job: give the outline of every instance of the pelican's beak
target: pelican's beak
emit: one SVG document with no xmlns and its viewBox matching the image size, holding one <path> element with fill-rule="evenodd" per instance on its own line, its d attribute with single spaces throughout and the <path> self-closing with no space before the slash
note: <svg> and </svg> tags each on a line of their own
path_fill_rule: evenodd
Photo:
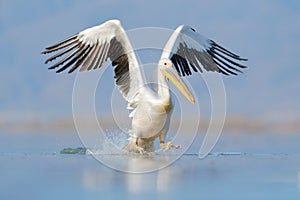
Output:
<svg viewBox="0 0 300 200">
<path fill-rule="evenodd" d="M 163 75 L 164 76 L 170 80 L 179 90 L 190 102 L 194 104 L 195 102 L 195 101 L 194 97 L 192 93 L 185 83 L 184 81 L 173 68 L 169 67 L 162 69 L 161 72 Z"/>
</svg>

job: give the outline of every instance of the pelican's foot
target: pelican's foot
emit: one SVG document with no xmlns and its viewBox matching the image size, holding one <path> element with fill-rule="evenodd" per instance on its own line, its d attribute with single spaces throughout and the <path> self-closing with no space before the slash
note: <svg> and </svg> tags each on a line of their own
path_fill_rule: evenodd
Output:
<svg viewBox="0 0 300 200">
<path fill-rule="evenodd" d="M 134 142 L 129 142 L 124 148 L 125 150 L 129 152 L 138 153 L 143 155 L 146 154 L 146 151 L 144 150 L 145 149 L 139 146 Z"/>
<path fill-rule="evenodd" d="M 163 149 L 164 153 L 165 152 L 172 148 L 179 149 L 180 147 L 181 146 L 177 145 L 172 144 L 169 140 L 169 142 L 164 143 L 166 142 L 160 142 L 160 148 Z"/>
</svg>

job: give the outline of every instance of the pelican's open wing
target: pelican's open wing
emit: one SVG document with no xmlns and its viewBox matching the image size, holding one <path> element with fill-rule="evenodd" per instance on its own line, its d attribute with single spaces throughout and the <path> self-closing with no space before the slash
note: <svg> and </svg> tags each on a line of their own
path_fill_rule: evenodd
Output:
<svg viewBox="0 0 300 200">
<path fill-rule="evenodd" d="M 207 71 L 215 71 L 227 75 L 237 75 L 238 72 L 243 72 L 238 68 L 246 68 L 246 66 L 239 63 L 241 61 L 247 61 L 247 59 L 239 57 L 239 56 L 229 51 L 212 40 L 209 39 L 196 32 L 191 26 L 181 25 L 174 32 L 169 39 L 167 43 L 164 48 L 161 58 L 170 58 L 179 74 L 183 76 L 192 74 L 192 70 L 195 72 L 203 72 L 203 69 Z"/>
<path fill-rule="evenodd" d="M 46 48 L 43 54 L 47 54 L 59 50 L 59 52 L 45 61 L 46 64 L 51 61 L 66 54 L 66 56 L 52 66 L 48 69 L 54 69 L 58 68 L 57 73 L 61 72 L 69 68 L 69 74 L 78 68 L 80 72 L 99 68 L 104 65 L 108 58 L 111 60 L 113 66 L 115 66 L 114 71 L 114 76 L 116 84 L 126 100 L 130 101 L 136 94 L 136 93 L 143 82 L 138 62 L 129 40 L 119 20 L 110 20 L 100 25 L 85 30 L 54 45 Z"/>
</svg>

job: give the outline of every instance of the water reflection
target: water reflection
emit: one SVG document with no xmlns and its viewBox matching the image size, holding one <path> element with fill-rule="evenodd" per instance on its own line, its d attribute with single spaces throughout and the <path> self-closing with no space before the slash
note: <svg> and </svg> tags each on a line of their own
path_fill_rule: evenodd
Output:
<svg viewBox="0 0 300 200">
<path fill-rule="evenodd" d="M 89 168 L 84 169 L 82 176 L 82 182 L 87 191 L 99 191 L 108 190 L 111 188 L 126 188 L 127 192 L 134 194 L 136 194 L 154 191 L 161 192 L 165 192 L 169 191 L 172 177 L 175 173 L 176 168 L 171 167 L 167 167 L 163 169 L 154 172 L 134 173 L 129 173 L 116 171 L 105 167 L 102 164 L 101 169 L 97 168 L 93 169 Z M 126 171 L 136 172 L 140 172 L 146 169 L 152 169 L 155 167 L 159 167 L 170 161 L 170 156 L 159 156 L 154 156 L 134 157 L 128 156 L 126 157 L 127 161 L 127 167 Z"/>
<path fill-rule="evenodd" d="M 147 191 L 167 191 L 169 183 L 170 178 L 169 176 L 169 172 L 170 168 L 168 167 L 166 168 L 157 172 L 152 172 L 140 174 L 126 174 L 126 180 L 128 191 L 132 193 L 139 193 Z M 159 156 L 159 159 L 155 159 L 154 157 L 150 157 L 136 158 L 130 159 L 128 163 L 129 171 L 141 171 L 141 169 L 145 169 L 147 167 L 145 166 L 152 168 L 158 167 L 158 168 L 166 163 L 168 163 L 170 158 L 167 156 Z"/>
</svg>

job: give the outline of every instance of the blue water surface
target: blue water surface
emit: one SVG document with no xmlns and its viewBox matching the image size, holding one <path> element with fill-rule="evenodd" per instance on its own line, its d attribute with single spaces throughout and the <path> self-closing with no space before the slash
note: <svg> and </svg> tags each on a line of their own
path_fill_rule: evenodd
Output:
<svg viewBox="0 0 300 200">
<path fill-rule="evenodd" d="M 83 146 L 76 132 L 23 132 L 1 131 L 0 136 L 0 199 L 116 199 L 239 199 L 300 199 L 300 149 L 299 145 L 300 135 L 296 133 L 223 133 L 218 143 L 211 154 L 201 161 L 197 156 L 203 136 L 199 135 L 188 151 L 175 162 L 164 169 L 149 173 L 135 174 L 121 172 L 107 167 L 89 154 L 61 154 L 60 151 L 65 148 L 75 148 Z M 170 158 L 175 155 L 159 154 L 152 159 L 135 157 L 131 166 L 135 167 L 143 163 L 160 162 L 164 159 Z M 105 159 L 114 159 L 121 156 L 130 162 L 134 159 L 128 155 L 111 155 L 107 154 Z"/>
</svg>

